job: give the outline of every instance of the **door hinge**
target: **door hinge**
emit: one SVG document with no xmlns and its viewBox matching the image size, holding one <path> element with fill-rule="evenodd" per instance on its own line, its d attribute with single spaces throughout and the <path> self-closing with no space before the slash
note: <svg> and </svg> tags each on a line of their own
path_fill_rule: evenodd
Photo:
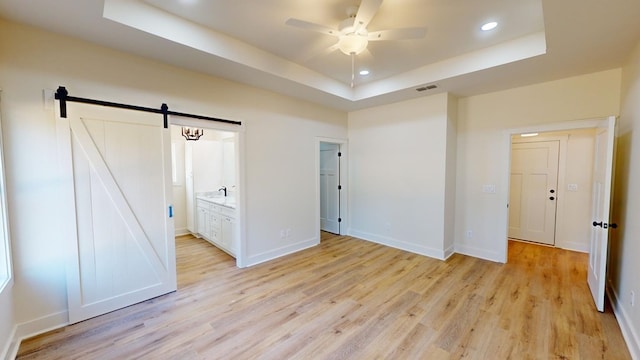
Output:
<svg viewBox="0 0 640 360">
<path fill-rule="evenodd" d="M 342 186 L 340 185 L 338 185 L 338 190 L 341 190 L 342 188 Z"/>
<path fill-rule="evenodd" d="M 338 218 L 338 222 L 341 223 L 342 219 L 340 218 Z"/>
<path fill-rule="evenodd" d="M 341 151 L 340 153 L 339 151 L 337 155 L 339 156 L 337 157 L 339 157 L 343 156 L 342 155 Z"/>
</svg>

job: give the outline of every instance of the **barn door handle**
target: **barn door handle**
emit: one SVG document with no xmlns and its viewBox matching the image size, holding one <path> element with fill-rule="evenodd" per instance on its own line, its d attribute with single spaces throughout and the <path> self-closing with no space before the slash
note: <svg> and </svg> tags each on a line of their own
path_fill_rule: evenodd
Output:
<svg viewBox="0 0 640 360">
<path fill-rule="evenodd" d="M 598 226 L 603 227 L 603 222 L 599 222 L 593 221 L 593 223 L 592 223 L 594 227 Z"/>
</svg>

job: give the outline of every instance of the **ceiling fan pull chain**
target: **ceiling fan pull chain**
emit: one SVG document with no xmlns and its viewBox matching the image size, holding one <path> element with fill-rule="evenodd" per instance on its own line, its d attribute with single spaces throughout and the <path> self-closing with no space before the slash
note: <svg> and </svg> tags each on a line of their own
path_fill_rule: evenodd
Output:
<svg viewBox="0 0 640 360">
<path fill-rule="evenodd" d="M 351 88 L 354 88 L 355 70 L 355 53 L 351 53 Z"/>
</svg>

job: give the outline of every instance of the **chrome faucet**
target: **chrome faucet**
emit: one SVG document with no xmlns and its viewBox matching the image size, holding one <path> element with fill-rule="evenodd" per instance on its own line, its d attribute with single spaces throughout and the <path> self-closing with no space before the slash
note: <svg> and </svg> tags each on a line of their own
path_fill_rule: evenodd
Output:
<svg viewBox="0 0 640 360">
<path fill-rule="evenodd" d="M 219 190 L 218 188 L 218 191 L 224 191 L 224 196 L 227 197 L 227 190 L 226 186 L 222 186 Z"/>
</svg>

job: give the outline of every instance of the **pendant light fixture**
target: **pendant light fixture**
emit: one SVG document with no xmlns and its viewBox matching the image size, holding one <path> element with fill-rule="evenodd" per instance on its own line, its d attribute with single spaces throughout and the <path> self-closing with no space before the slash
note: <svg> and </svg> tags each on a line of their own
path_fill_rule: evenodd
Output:
<svg viewBox="0 0 640 360">
<path fill-rule="evenodd" d="M 182 127 L 182 135 L 186 140 L 191 141 L 195 141 L 199 139 L 204 133 L 204 132 L 202 128 L 198 128 Z"/>
</svg>

